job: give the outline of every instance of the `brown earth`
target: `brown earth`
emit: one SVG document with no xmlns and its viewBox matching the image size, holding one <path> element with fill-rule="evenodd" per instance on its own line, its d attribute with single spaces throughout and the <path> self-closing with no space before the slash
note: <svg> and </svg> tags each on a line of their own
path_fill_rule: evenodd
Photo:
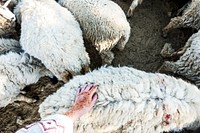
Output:
<svg viewBox="0 0 200 133">
<path fill-rule="evenodd" d="M 168 38 L 163 38 L 161 30 L 168 23 L 170 19 L 169 15 L 172 14 L 173 17 L 177 10 L 188 0 L 144 0 L 144 2 L 139 6 L 136 9 L 133 17 L 128 19 L 130 23 L 131 27 L 131 36 L 123 52 L 121 52 L 114 48 L 115 58 L 112 65 L 115 66 L 128 66 L 136 68 L 150 72 L 155 72 L 162 64 L 164 60 L 160 55 L 160 52 L 163 46 L 167 41 L 173 44 L 174 48 L 179 48 L 184 45 L 188 38 L 192 33 L 192 29 L 177 29 L 170 32 Z M 40 118 L 38 112 L 38 107 L 41 102 L 49 95 L 56 91 L 64 83 L 60 82 L 53 84 L 49 78 L 45 77 L 39 80 L 37 84 L 32 85 L 25 88 L 26 96 L 37 99 L 36 103 L 29 104 L 24 102 L 15 102 L 9 105 L 4 108 L 0 108 L 0 133 L 12 133 L 23 126 L 31 123 L 41 119 Z M 91 65 L 91 69 L 97 68 L 101 66 L 101 60 L 98 54 L 91 45 L 87 46 L 87 51 L 89 52 L 92 64 Z M 120 5 L 125 12 L 127 11 L 131 1 L 125 0 L 113 0 Z M 188 131 L 181 131 L 184 132 L 190 132 Z M 87 42 L 84 43 L 88 44 Z"/>
</svg>

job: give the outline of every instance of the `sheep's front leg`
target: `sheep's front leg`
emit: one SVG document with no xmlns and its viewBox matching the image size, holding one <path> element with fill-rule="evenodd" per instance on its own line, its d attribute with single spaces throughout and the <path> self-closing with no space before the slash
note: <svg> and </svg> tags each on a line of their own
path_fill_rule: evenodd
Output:
<svg viewBox="0 0 200 133">
<path fill-rule="evenodd" d="M 179 17 L 181 16 L 177 17 L 171 19 L 169 24 L 163 29 L 163 37 L 167 37 L 167 33 L 173 29 L 177 28 L 184 27 L 184 21 L 183 17 Z"/>
<path fill-rule="evenodd" d="M 139 4 L 141 4 L 143 0 L 133 0 L 133 2 L 132 2 L 130 7 L 129 8 L 127 13 L 127 17 L 131 17 L 133 14 L 133 12 L 138 5 Z"/>
<path fill-rule="evenodd" d="M 102 51 L 100 54 L 102 60 L 102 64 L 111 64 L 114 58 L 114 54 L 110 51 Z"/>
<path fill-rule="evenodd" d="M 122 36 L 119 40 L 116 45 L 116 48 L 120 50 L 121 51 L 123 51 L 127 42 L 128 38 L 127 36 Z"/>
</svg>

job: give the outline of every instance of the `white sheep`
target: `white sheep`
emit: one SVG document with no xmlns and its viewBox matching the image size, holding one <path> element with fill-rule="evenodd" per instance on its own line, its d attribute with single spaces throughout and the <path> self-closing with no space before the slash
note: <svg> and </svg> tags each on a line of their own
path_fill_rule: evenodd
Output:
<svg viewBox="0 0 200 133">
<path fill-rule="evenodd" d="M 8 6 L 9 3 L 10 5 L 11 0 L 7 0 L 9 1 L 6 1 L 4 5 L 0 5 L 0 36 L 4 36 L 10 33 L 12 34 L 16 33 L 15 28 L 15 22 L 16 18 L 14 14 L 9 10 L 7 6 Z"/>
<path fill-rule="evenodd" d="M 172 72 L 182 76 L 188 79 L 193 82 L 199 87 L 200 87 L 200 29 L 199 31 L 191 36 L 186 43 L 184 47 L 177 51 L 170 54 L 170 56 L 180 56 L 180 58 L 176 61 L 175 62 L 171 61 L 165 61 L 164 63 L 159 70 L 161 72 Z M 169 46 L 171 45 L 167 44 L 168 47 L 171 47 Z"/>
<path fill-rule="evenodd" d="M 114 55 L 111 51 L 112 48 L 116 45 L 119 50 L 123 50 L 129 38 L 130 34 L 130 26 L 122 9 L 117 4 L 112 1 L 108 0 L 58 0 L 59 3 L 71 11 L 80 24 L 85 39 L 92 42 L 92 43 L 98 52 L 99 51 L 102 59 L 102 63 L 111 64 L 112 60 L 114 59 Z"/>
<path fill-rule="evenodd" d="M 4 107 L 10 103 L 17 100 L 24 100 L 28 102 L 33 102 L 33 100 L 27 98 L 22 95 L 20 95 L 20 91 L 27 85 L 29 85 L 38 81 L 40 77 L 47 76 L 53 77 L 51 76 L 53 76 L 51 72 L 45 68 L 43 64 L 41 62 L 25 53 L 23 51 L 20 46 L 18 41 L 11 39 L 2 39 L 4 38 L 0 39 L 0 107 Z"/>
<path fill-rule="evenodd" d="M 163 36 L 166 37 L 168 32 L 172 30 L 172 29 L 184 27 L 188 27 L 193 28 L 198 30 L 200 27 L 200 1 L 198 0 L 192 0 L 190 4 L 187 6 L 186 6 L 187 8 L 183 11 L 182 16 L 178 16 L 171 19 L 169 23 L 163 30 Z"/>
<path fill-rule="evenodd" d="M 86 71 L 89 71 L 90 60 L 85 48 L 83 42 L 82 32 L 78 23 L 70 12 L 66 9 L 62 7 L 56 2 L 53 0 L 21 0 L 17 5 L 14 11 L 16 15 L 18 22 L 21 22 L 21 30 L 20 43 L 25 51 L 31 55 L 41 60 L 44 65 L 60 80 L 67 81 L 70 75 L 79 74 L 82 68 Z"/>
<path fill-rule="evenodd" d="M 127 13 L 127 17 L 131 17 L 133 14 L 133 12 L 137 6 L 143 2 L 143 0 L 133 0 L 130 7 L 129 8 Z"/>
<path fill-rule="evenodd" d="M 79 85 L 82 85 L 86 82 L 93 82 L 98 85 L 98 99 L 94 107 L 91 111 L 80 118 L 74 125 L 74 132 L 79 133 L 106 133 L 117 132 L 117 130 L 121 130 L 121 132 L 132 133 L 157 133 L 166 131 L 180 130 L 192 124 L 195 124 L 192 126 L 198 126 L 195 121 L 199 122 L 200 118 L 200 92 L 197 87 L 180 79 L 157 73 L 149 73 L 132 68 L 124 67 L 115 68 L 111 66 L 107 68 L 103 67 L 81 76 L 76 76 L 62 87 L 55 93 L 47 97 L 43 103 L 39 107 L 39 113 L 42 118 L 50 114 L 61 114 L 68 110 L 73 105 L 75 97 L 75 94 Z"/>
</svg>

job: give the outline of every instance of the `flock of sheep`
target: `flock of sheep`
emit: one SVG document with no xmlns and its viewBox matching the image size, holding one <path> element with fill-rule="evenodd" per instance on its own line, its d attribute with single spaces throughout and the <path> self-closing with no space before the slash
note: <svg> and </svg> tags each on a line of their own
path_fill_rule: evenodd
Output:
<svg viewBox="0 0 200 133">
<path fill-rule="evenodd" d="M 195 129 L 200 126 L 200 42 L 200 0 L 193 0 L 185 6 L 182 15 L 171 19 L 170 23 L 163 29 L 163 36 L 167 37 L 168 33 L 175 28 L 186 27 L 190 27 L 198 30 L 188 40 L 183 48 L 175 52 L 169 43 L 166 43 L 161 53 L 165 57 L 181 56 L 176 62 L 166 61 L 161 67 L 158 72 L 164 72 L 169 71 L 177 74 L 192 82 L 190 83 L 174 77 L 159 73 L 149 73 L 129 67 L 123 67 L 103 66 L 97 70 L 90 71 L 90 59 L 85 47 L 83 39 L 90 41 L 101 56 L 102 64 L 111 64 L 115 54 L 111 53 L 112 48 L 116 46 L 119 50 L 123 50 L 130 36 L 130 26 L 125 14 L 119 5 L 109 0 L 60 0 L 56 1 L 52 0 L 7 0 L 4 5 L 0 7 L 0 13 L 4 18 L 1 23 L 0 35 L 5 35 L 11 32 L 16 34 L 15 27 L 17 22 L 21 27 L 19 40 L 2 38 L 0 40 L 0 107 L 4 107 L 17 100 L 24 100 L 27 102 L 33 102 L 35 101 L 20 94 L 24 87 L 36 82 L 43 76 L 56 77 L 60 80 L 66 83 L 55 93 L 47 97 L 44 102 L 40 105 L 39 110 L 41 118 L 50 114 L 61 113 L 65 112 L 73 103 L 75 98 L 76 88 L 86 82 L 93 82 L 99 85 L 98 93 L 99 97 L 93 109 L 77 121 L 74 126 L 74 132 L 81 133 L 101 133 L 122 132 L 131 133 L 135 132 L 144 133 L 153 133 L 173 131 L 180 131 L 184 128 L 191 129 Z M 133 0 L 133 1 L 127 13 L 128 18 L 132 16 L 134 10 L 138 4 L 142 4 L 142 0 Z M 14 6 L 14 10 L 12 13 L 7 6 L 10 5 Z"/>
</svg>

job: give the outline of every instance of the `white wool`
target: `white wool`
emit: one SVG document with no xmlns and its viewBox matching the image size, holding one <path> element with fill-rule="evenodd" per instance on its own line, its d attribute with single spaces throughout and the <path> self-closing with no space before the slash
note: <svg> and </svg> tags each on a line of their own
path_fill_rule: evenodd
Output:
<svg viewBox="0 0 200 133">
<path fill-rule="evenodd" d="M 173 29 L 178 28 L 185 27 L 183 28 L 188 27 L 193 28 L 198 30 L 200 27 L 200 1 L 198 0 L 192 0 L 191 2 L 184 11 L 183 10 L 182 16 L 178 16 L 171 19 L 169 23 L 163 30 L 163 35 L 166 36 L 167 36 L 167 33 Z"/>
<path fill-rule="evenodd" d="M 143 0 L 133 0 L 130 7 L 129 8 L 127 14 L 128 17 L 131 17 L 133 14 L 133 12 L 137 6 L 143 2 Z"/>
<path fill-rule="evenodd" d="M 178 60 L 174 62 L 170 62 L 168 61 L 164 62 L 163 66 L 166 71 L 170 71 L 174 73 L 178 74 L 192 81 L 199 87 L 200 87 L 200 29 L 199 31 L 191 36 L 188 40 L 185 45 L 185 47 L 188 47 L 185 52 Z"/>
<path fill-rule="evenodd" d="M 90 62 L 88 54 L 85 49 L 83 42 L 82 32 L 78 23 L 69 11 L 61 6 L 53 0 L 23 0 L 19 2 L 15 10 L 15 13 L 19 22 L 21 22 L 21 32 L 20 43 L 25 51 L 31 55 L 41 60 L 44 65 L 60 80 L 65 80 L 68 72 L 73 75 L 79 73 L 84 67 L 89 65 Z"/>
<path fill-rule="evenodd" d="M 27 54 L 22 52 L 24 50 L 21 50 L 19 44 L 16 40 L 8 39 L 0 39 L 0 90 L 0 107 L 4 107 L 15 100 L 15 99 L 23 88 L 27 85 L 29 85 L 38 81 L 40 77 L 47 76 L 52 76 L 51 72 L 46 69 L 39 61 L 31 57 Z"/>
<path fill-rule="evenodd" d="M 107 68 L 103 67 L 81 76 L 76 76 L 62 87 L 55 93 L 46 98 L 44 102 L 39 107 L 39 112 L 41 117 L 51 114 L 62 114 L 65 112 L 74 104 L 75 96 L 78 86 L 82 85 L 86 82 L 93 82 L 98 85 L 98 99 L 92 110 L 80 118 L 74 125 L 74 132 L 79 133 L 94 133 L 117 132 L 117 130 L 121 130 L 125 132 L 131 133 L 135 132 L 140 133 L 157 133 L 166 131 L 179 130 L 183 129 L 183 127 L 187 127 L 195 121 L 199 121 L 200 117 L 200 92 L 197 87 L 180 79 L 157 73 L 149 73 L 132 68 L 124 67 L 115 68 L 111 66 Z M 168 116 L 170 118 L 166 120 Z"/>
<path fill-rule="evenodd" d="M 92 42 L 92 43 L 99 52 L 107 51 L 111 52 L 110 51 L 117 43 L 117 47 L 122 51 L 129 38 L 130 34 L 130 26 L 123 11 L 120 7 L 120 6 L 113 2 L 114 1 L 106 0 L 58 0 L 59 3 L 63 6 L 70 10 L 80 24 L 81 28 L 82 29 L 84 38 Z M 107 63 L 113 61 L 111 60 L 115 57 L 111 56 L 109 61 L 107 61 Z"/>
</svg>

